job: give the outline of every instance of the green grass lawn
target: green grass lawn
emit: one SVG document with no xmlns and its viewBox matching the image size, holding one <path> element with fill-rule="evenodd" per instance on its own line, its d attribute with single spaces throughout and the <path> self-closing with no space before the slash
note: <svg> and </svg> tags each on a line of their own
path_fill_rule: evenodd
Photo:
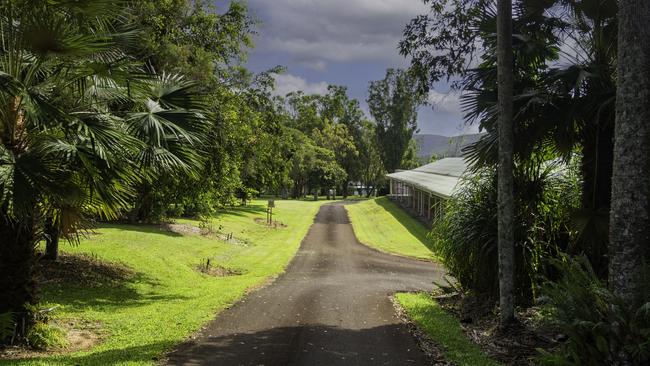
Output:
<svg viewBox="0 0 650 366">
<path fill-rule="evenodd" d="M 137 272 L 124 282 L 89 287 L 72 284 L 47 285 L 42 288 L 41 297 L 44 306 L 61 305 L 55 316 L 60 320 L 72 319 L 87 324 L 100 324 L 103 341 L 90 350 L 67 354 L 20 360 L 0 360 L 1 365 L 153 365 L 163 353 L 196 331 L 219 312 L 239 299 L 250 289 L 281 273 L 296 252 L 322 202 L 286 201 L 277 200 L 274 217 L 289 227 L 273 229 L 254 222 L 254 217 L 264 218 L 266 201 L 258 200 L 247 207 L 226 211 L 213 219 L 212 225 L 246 243 L 229 243 L 196 234 L 179 234 L 163 231 L 154 226 L 138 226 L 107 224 L 99 226 L 97 233 L 74 247 L 63 245 L 66 253 L 88 253 L 101 260 L 122 263 Z M 212 258 L 213 263 L 243 271 L 243 275 L 220 277 L 208 276 L 194 269 L 204 258 Z M 197 220 L 178 220 L 178 222 L 198 224 Z"/>
<path fill-rule="evenodd" d="M 387 198 L 381 197 L 344 206 L 347 210 L 358 240 L 369 246 L 385 252 L 421 259 L 436 259 L 429 246 L 427 237 L 428 230 L 423 224 L 410 216 Z"/>
<path fill-rule="evenodd" d="M 430 295 L 423 293 L 399 293 L 394 296 L 398 302 L 405 310 L 408 315 L 422 330 L 428 334 L 431 339 L 444 353 L 446 360 L 450 361 L 459 366 L 497 366 L 500 364 L 491 359 L 482 352 L 477 345 L 470 341 L 463 332 L 457 319 L 443 310 Z"/>
</svg>

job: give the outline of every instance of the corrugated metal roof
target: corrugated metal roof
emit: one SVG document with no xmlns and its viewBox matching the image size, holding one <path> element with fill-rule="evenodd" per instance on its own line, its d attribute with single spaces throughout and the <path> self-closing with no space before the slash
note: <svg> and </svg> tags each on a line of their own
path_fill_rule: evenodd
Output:
<svg viewBox="0 0 650 366">
<path fill-rule="evenodd" d="M 415 171 L 419 171 L 429 173 L 459 177 L 461 177 L 467 169 L 467 164 L 462 157 L 455 157 L 453 158 L 444 158 L 428 164 L 422 166 L 414 169 Z"/>
<path fill-rule="evenodd" d="M 395 172 L 387 175 L 387 177 L 410 184 L 418 188 L 445 198 L 449 198 L 454 192 L 457 187 L 460 178 L 467 169 L 467 165 L 463 158 L 445 158 L 435 162 L 422 166 L 412 170 Z"/>
</svg>

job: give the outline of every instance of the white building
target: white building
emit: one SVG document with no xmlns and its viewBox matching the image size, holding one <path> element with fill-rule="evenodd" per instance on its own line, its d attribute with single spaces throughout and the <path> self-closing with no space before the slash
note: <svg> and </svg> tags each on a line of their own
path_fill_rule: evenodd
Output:
<svg viewBox="0 0 650 366">
<path fill-rule="evenodd" d="M 400 170 L 386 175 L 390 183 L 390 198 L 405 208 L 429 223 L 433 223 L 443 215 L 444 201 L 450 198 L 458 187 L 461 177 L 467 170 L 467 164 L 463 158 L 445 158 L 411 170 Z"/>
</svg>

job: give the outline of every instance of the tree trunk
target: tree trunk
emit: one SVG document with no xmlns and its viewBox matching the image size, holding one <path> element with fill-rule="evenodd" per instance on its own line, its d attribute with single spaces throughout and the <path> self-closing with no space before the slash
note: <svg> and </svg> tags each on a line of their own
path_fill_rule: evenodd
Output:
<svg viewBox="0 0 650 366">
<path fill-rule="evenodd" d="M 9 312 L 13 313 L 16 324 L 16 335 L 18 339 L 22 339 L 33 323 L 33 316 L 26 306 L 35 303 L 36 284 L 33 275 L 33 268 L 35 260 L 35 242 L 33 221 L 29 220 L 18 221 L 0 213 L 0 238 L 2 238 L 2 245 L 0 245 L 0 293 L 2 297 L 0 304 L 0 314 Z M 0 344 L 9 341 L 0 339 Z"/>
<path fill-rule="evenodd" d="M 614 157 L 612 183 L 610 223 L 609 272 L 609 284 L 614 293 L 618 295 L 629 304 L 633 304 L 640 292 L 641 272 L 645 251 L 650 239 L 650 215 L 649 210 L 650 188 L 650 88 L 650 4 L 647 0 L 620 0 L 619 5 L 618 63 L 618 73 Z"/>
<path fill-rule="evenodd" d="M 148 183 L 144 183 L 139 190 L 139 195 L 136 204 L 136 216 L 137 223 L 147 223 L 152 221 L 153 201 L 151 191 L 152 191 L 151 187 Z"/>
<path fill-rule="evenodd" d="M 514 81 L 513 68 L 512 33 L 512 5 L 511 0 L 498 0 L 497 27 L 498 99 L 499 162 L 498 167 L 498 242 L 499 264 L 500 314 L 500 326 L 505 327 L 514 321 L 514 235 L 513 224 L 514 218 L 513 171 L 513 87 Z"/>
<path fill-rule="evenodd" d="M 59 245 L 60 231 L 58 225 L 53 217 L 49 217 L 45 222 L 44 230 L 46 245 L 45 254 L 44 258 L 50 260 L 55 261 L 58 259 Z"/>
<path fill-rule="evenodd" d="M 599 277 L 606 279 L 608 262 L 607 250 L 609 215 L 611 200 L 611 186 L 614 140 L 614 121 L 610 123 L 604 122 L 600 125 L 594 127 L 586 128 L 582 141 L 582 150 L 581 173 L 583 178 L 582 189 L 581 211 L 582 219 L 587 222 L 580 236 L 577 251 L 585 253 Z"/>
</svg>

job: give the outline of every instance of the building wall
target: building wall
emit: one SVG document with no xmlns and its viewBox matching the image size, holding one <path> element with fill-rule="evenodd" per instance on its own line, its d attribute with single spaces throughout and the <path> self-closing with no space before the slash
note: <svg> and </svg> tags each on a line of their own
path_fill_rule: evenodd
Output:
<svg viewBox="0 0 650 366">
<path fill-rule="evenodd" d="M 411 215 L 424 223 L 430 228 L 444 215 L 444 206 L 446 198 L 438 196 L 431 192 L 425 191 L 417 188 L 412 185 L 394 179 L 390 179 L 390 193 L 389 198 L 401 207 Z"/>
</svg>

